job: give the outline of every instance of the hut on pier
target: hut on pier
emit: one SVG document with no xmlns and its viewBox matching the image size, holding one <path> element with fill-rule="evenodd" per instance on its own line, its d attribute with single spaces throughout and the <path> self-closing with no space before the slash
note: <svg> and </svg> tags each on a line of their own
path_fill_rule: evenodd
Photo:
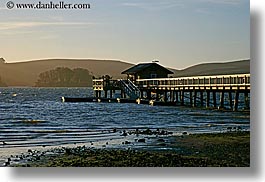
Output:
<svg viewBox="0 0 265 182">
<path fill-rule="evenodd" d="M 131 80 L 131 81 L 135 81 L 138 79 L 144 79 L 161 78 L 168 78 L 169 73 L 170 74 L 173 74 L 173 72 L 158 64 L 153 62 L 154 63 L 142 63 L 134 66 L 122 72 L 122 74 L 127 74 L 127 78 Z"/>
</svg>

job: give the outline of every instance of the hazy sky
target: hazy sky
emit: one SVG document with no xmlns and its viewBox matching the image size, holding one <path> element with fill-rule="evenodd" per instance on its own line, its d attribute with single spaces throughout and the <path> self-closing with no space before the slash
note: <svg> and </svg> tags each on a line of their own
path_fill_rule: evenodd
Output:
<svg viewBox="0 0 265 182">
<path fill-rule="evenodd" d="M 82 58 L 115 59 L 133 63 L 145 62 L 149 62 L 155 59 L 160 60 L 160 64 L 171 67 L 178 68 L 183 68 L 204 62 L 219 62 L 242 59 L 250 57 L 250 12 L 248 0 L 64 0 L 64 2 L 81 3 L 91 3 L 91 10 L 22 10 L 14 9 L 10 10 L 6 9 L 5 5 L 8 0 L 0 0 L 0 57 L 5 58 L 7 62 L 22 61 L 47 58 Z M 22 3 L 40 2 L 31 0 L 12 0 L 16 3 Z M 62 0 L 52 0 L 55 4 Z M 42 0 L 43 3 L 52 1 L 50 0 Z"/>
</svg>

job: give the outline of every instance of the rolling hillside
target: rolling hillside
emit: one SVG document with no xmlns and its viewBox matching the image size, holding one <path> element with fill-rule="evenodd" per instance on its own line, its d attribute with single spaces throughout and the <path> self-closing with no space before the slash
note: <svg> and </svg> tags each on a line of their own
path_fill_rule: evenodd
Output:
<svg viewBox="0 0 265 182">
<path fill-rule="evenodd" d="M 179 71 L 175 72 L 174 77 L 193 76 L 202 76 L 207 74 L 208 75 L 220 75 L 225 74 L 223 75 L 230 74 L 239 74 L 250 73 L 250 60 L 240 60 L 242 61 L 237 61 L 222 63 L 206 63 L 193 66 L 187 68 Z"/>
<path fill-rule="evenodd" d="M 108 74 L 113 76 L 114 78 L 121 77 L 121 71 L 126 69 L 132 66 L 132 64 L 127 63 L 119 61 L 109 60 L 93 60 L 89 59 L 85 60 L 73 59 L 51 59 L 49 60 L 41 60 L 25 62 L 15 63 L 5 63 L 2 61 L 0 61 L 0 75 L 3 81 L 9 86 L 34 86 L 37 80 L 40 73 L 54 69 L 58 67 L 67 67 L 71 69 L 78 68 L 83 68 L 88 70 L 95 76 L 100 76 Z"/>
<path fill-rule="evenodd" d="M 82 59 L 58 59 L 40 60 L 24 62 L 14 63 L 5 63 L 4 59 L 0 58 L 0 76 L 3 82 L 10 86 L 34 86 L 37 80 L 40 73 L 54 69 L 58 67 L 67 67 L 71 69 L 78 68 L 83 68 L 89 70 L 91 74 L 97 77 L 104 75 L 110 75 L 114 78 L 119 78 L 126 77 L 120 73 L 134 65 L 126 62 L 111 60 L 104 60 Z M 242 60 L 240 61 L 229 62 L 223 63 L 208 63 L 196 65 L 182 70 L 177 70 L 172 68 L 168 68 L 174 72 L 174 77 L 207 75 L 224 74 L 250 73 L 250 60 Z"/>
</svg>

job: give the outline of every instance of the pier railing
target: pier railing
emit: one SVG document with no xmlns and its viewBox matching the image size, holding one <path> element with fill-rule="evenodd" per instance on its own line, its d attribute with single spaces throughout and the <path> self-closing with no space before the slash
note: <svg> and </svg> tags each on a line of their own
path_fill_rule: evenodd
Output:
<svg viewBox="0 0 265 182">
<path fill-rule="evenodd" d="M 151 89 L 149 88 L 164 89 L 203 89 L 201 88 L 208 89 L 220 89 L 241 90 L 250 90 L 250 74 L 237 74 L 235 75 L 225 75 L 203 76 L 188 77 L 168 78 L 146 79 L 140 79 L 136 80 L 136 84 L 140 89 L 142 88 Z"/>
<path fill-rule="evenodd" d="M 100 91 L 104 90 L 104 79 L 93 79 L 93 90 L 97 90 Z"/>
<path fill-rule="evenodd" d="M 237 111 L 239 107 L 240 95 L 244 94 L 245 109 L 249 109 L 250 91 L 250 74 L 236 74 L 232 75 L 224 75 L 202 76 L 167 78 L 145 79 L 137 79 L 134 83 L 129 80 L 115 80 L 93 79 L 93 87 L 96 97 L 101 97 L 101 91 L 105 92 L 104 98 L 112 97 L 116 90 L 120 90 L 121 98 L 128 98 L 132 100 L 139 98 L 144 99 L 149 101 L 154 99 L 158 102 L 162 100 L 166 103 L 171 103 L 175 105 L 177 103 L 181 105 L 189 105 L 193 107 L 199 106 L 209 108 L 207 107 L 219 108 L 221 109 L 225 107 L 225 101 L 227 101 L 231 110 Z"/>
</svg>

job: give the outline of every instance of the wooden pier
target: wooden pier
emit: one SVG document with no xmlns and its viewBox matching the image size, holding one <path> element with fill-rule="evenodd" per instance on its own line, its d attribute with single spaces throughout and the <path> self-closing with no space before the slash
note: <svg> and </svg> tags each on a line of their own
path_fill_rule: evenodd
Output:
<svg viewBox="0 0 265 182">
<path fill-rule="evenodd" d="M 244 109 L 249 110 L 250 106 L 249 99 L 250 101 L 250 74 L 236 74 L 234 75 L 224 75 L 202 76 L 172 78 L 161 78 L 139 79 L 132 80 L 128 79 L 124 80 L 98 79 L 93 79 L 93 89 L 95 93 L 95 98 L 108 98 L 112 99 L 116 97 L 122 99 L 132 100 L 138 103 L 142 101 L 150 103 L 161 103 L 161 105 L 183 105 L 181 106 L 187 105 L 193 107 L 200 107 L 224 109 L 229 109 L 235 111 L 237 111 L 239 107 L 240 98 L 243 98 L 244 105 Z"/>
</svg>

